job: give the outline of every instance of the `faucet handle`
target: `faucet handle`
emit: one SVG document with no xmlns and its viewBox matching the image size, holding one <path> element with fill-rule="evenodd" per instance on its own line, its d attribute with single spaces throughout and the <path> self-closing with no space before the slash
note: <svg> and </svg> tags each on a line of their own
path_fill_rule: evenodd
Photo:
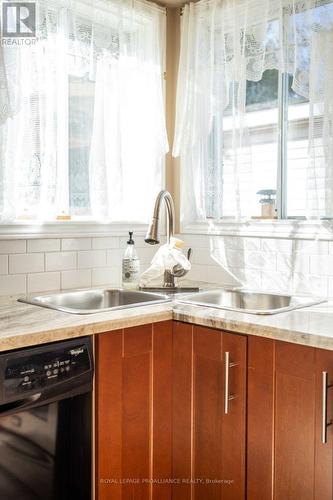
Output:
<svg viewBox="0 0 333 500">
<path fill-rule="evenodd" d="M 180 264 L 176 264 L 173 268 L 171 274 L 176 277 L 182 277 L 186 275 L 188 271 L 184 269 L 183 268 Z M 190 260 L 192 253 L 192 248 L 189 248 L 187 252 L 187 259 Z"/>
</svg>

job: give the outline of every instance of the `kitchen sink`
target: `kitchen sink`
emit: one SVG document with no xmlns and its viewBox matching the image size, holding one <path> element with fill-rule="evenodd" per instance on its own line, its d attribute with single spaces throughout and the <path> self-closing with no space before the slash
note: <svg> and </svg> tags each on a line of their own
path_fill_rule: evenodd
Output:
<svg viewBox="0 0 333 500">
<path fill-rule="evenodd" d="M 325 299 L 300 296 L 284 295 L 269 293 L 245 291 L 246 290 L 237 290 L 215 289 L 187 295 L 176 299 L 177 302 L 201 306 L 209 307 L 252 314 L 263 315 L 270 315 L 285 312 L 325 302 Z"/>
<path fill-rule="evenodd" d="M 92 289 L 90 290 L 76 291 L 37 296 L 26 298 L 21 298 L 17 300 L 21 302 L 70 313 L 77 314 L 88 314 L 123 309 L 138 306 L 148 305 L 167 302 L 172 300 L 167 295 L 140 291 L 119 289 Z"/>
</svg>

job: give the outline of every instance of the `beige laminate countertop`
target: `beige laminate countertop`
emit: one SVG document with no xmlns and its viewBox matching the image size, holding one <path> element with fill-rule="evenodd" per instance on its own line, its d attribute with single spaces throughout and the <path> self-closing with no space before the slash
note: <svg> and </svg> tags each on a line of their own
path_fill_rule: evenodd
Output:
<svg viewBox="0 0 333 500">
<path fill-rule="evenodd" d="M 0 351 L 4 351 L 61 340 L 106 332 L 123 328 L 172 319 L 172 303 L 150 305 L 94 314 L 79 315 L 62 312 L 37 306 L 29 305 L 10 300 L 9 302 L 0 304 Z"/>
<path fill-rule="evenodd" d="M 263 337 L 309 346 L 333 350 L 333 302 L 328 302 L 319 305 L 273 315 L 259 315 L 240 313 L 212 308 L 204 307 L 192 306 L 185 304 L 174 304 L 173 311 L 173 319 L 176 320 L 214 328 Z"/>
<path fill-rule="evenodd" d="M 20 303 L 12 299 L 2 299 L 0 305 L 0 351 L 4 351 L 61 340 L 88 335 L 92 335 L 113 330 L 173 319 L 186 322 L 251 335 L 255 335 L 304 345 L 333 350 L 333 302 L 329 302 L 315 306 L 279 314 L 262 316 L 188 305 L 172 302 L 161 304 L 149 305 L 114 311 L 87 315 L 76 315 Z"/>
</svg>

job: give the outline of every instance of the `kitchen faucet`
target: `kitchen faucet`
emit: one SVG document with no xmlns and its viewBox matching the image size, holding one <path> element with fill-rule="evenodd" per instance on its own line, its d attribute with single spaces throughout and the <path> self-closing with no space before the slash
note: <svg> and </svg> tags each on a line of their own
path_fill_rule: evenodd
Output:
<svg viewBox="0 0 333 500">
<path fill-rule="evenodd" d="M 175 212 L 173 199 L 170 193 L 166 190 L 161 190 L 156 198 L 152 220 L 150 224 L 145 238 L 145 242 L 152 245 L 156 245 L 160 242 L 159 235 L 159 222 L 161 206 L 163 201 L 165 202 L 167 214 L 167 230 L 166 234 L 167 240 L 167 244 L 169 245 L 172 237 L 174 236 L 174 230 Z M 172 270 L 165 270 L 163 288 L 176 289 L 174 278 L 184 276 L 188 271 L 182 268 L 180 264 L 174 266 Z M 191 254 L 191 249 L 188 250 L 188 259 Z"/>
</svg>

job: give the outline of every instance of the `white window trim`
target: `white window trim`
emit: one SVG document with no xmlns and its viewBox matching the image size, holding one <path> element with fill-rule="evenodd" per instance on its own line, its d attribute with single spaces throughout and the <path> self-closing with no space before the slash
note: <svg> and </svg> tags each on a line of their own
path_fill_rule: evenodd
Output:
<svg viewBox="0 0 333 500">
<path fill-rule="evenodd" d="M 88 237 L 119 236 L 126 236 L 129 230 L 133 230 L 136 235 L 145 235 L 149 224 L 127 222 L 115 223 L 96 221 L 56 221 L 44 223 L 39 223 L 23 222 L 19 221 L 0 225 L 0 240 L 15 239 L 55 238 L 62 238 L 75 237 L 73 238 Z"/>
<path fill-rule="evenodd" d="M 320 240 L 333 241 L 333 234 L 329 229 L 325 227 L 325 221 L 296 220 L 294 219 L 280 219 L 278 220 L 251 220 L 242 222 L 236 221 L 218 221 L 196 222 L 181 224 L 181 234 L 215 235 L 266 238 L 287 239 Z"/>
</svg>

